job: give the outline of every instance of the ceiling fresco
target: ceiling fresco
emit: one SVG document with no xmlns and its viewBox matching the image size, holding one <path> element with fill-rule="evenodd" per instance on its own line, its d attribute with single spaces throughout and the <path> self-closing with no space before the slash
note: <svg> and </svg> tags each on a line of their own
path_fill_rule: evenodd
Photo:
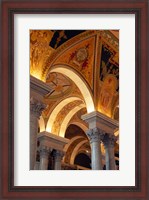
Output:
<svg viewBox="0 0 149 200">
<path fill-rule="evenodd" d="M 96 102 L 98 111 L 99 111 L 110 117 L 114 117 L 118 120 L 118 114 L 117 110 L 115 111 L 116 102 L 118 102 L 119 94 L 119 31 L 117 30 L 69 30 L 30 30 L 30 74 L 39 79 L 47 83 L 52 88 L 51 92 L 44 97 L 44 102 L 48 105 L 42 115 L 46 123 L 54 107 L 59 104 L 59 102 L 66 98 L 74 96 L 75 97 L 79 97 L 84 103 L 84 98 L 80 91 L 80 90 L 71 79 L 63 74 L 55 72 L 50 72 L 50 70 L 58 65 L 67 67 L 77 73 L 89 88 L 91 88 L 92 95 L 94 101 L 94 92 L 98 91 L 97 99 Z M 76 104 L 76 102 L 72 102 L 66 106 L 61 111 L 56 118 L 52 131 L 56 134 L 58 134 L 59 128 L 63 119 L 72 108 L 73 110 L 73 103 Z M 82 109 L 74 115 L 70 121 L 82 121 L 80 116 L 88 112 L 84 109 Z M 94 85 L 97 85 L 98 89 L 94 91 Z"/>
<path fill-rule="evenodd" d="M 42 80 L 41 74 L 43 67 L 45 64 L 47 59 L 53 50 L 49 45 L 49 40 L 50 42 L 53 36 L 53 33 L 51 31 L 45 30 L 31 30 L 30 33 L 30 73 L 35 77 Z"/>
<path fill-rule="evenodd" d="M 92 89 L 93 87 L 93 77 L 94 61 L 94 57 L 95 39 L 96 38 L 92 37 L 91 38 L 81 41 L 77 44 L 69 48 L 65 51 L 63 53 L 61 56 L 60 55 L 53 64 L 54 65 L 60 64 L 62 65 L 69 66 L 75 70 L 84 77 L 84 81 L 85 79 L 91 87 Z"/>
<path fill-rule="evenodd" d="M 66 152 L 63 161 L 67 164 L 75 164 L 75 158 L 80 154 L 86 155 L 90 158 L 91 151 L 90 144 L 85 132 L 89 127 L 87 123 L 81 119 L 81 116 L 95 110 L 88 110 L 88 105 L 86 99 L 92 98 L 91 99 L 89 106 L 93 105 L 96 110 L 114 119 L 119 121 L 119 30 L 30 30 L 30 74 L 46 83 L 52 90 L 45 96 L 43 102 L 47 105 L 46 109 L 42 112 L 42 121 L 47 132 L 69 139 L 69 143 L 65 146 Z M 103 144 L 101 144 L 101 148 L 102 156 L 105 157 L 105 150 Z M 115 148 L 115 153 L 119 156 L 119 144 Z M 69 68 L 70 74 L 66 73 Z M 58 71 L 59 67 L 63 70 Z"/>
<path fill-rule="evenodd" d="M 105 77 L 109 74 L 111 74 L 116 77 L 117 81 L 118 84 L 119 80 L 119 68 L 118 59 L 118 55 L 116 52 L 115 54 L 108 49 L 105 45 L 102 45 L 101 59 L 100 64 L 100 80 L 103 81 L 104 81 Z M 119 87 L 117 86 L 116 90 L 118 91 Z"/>
<path fill-rule="evenodd" d="M 48 85 L 53 89 L 50 93 L 45 96 L 45 98 L 52 99 L 54 99 L 62 97 L 65 95 L 68 95 L 73 89 L 73 84 L 71 80 L 65 76 L 59 73 L 58 73 L 52 72 L 54 73 L 49 73 L 49 75 L 47 77 L 46 81 L 47 85 Z"/>
</svg>

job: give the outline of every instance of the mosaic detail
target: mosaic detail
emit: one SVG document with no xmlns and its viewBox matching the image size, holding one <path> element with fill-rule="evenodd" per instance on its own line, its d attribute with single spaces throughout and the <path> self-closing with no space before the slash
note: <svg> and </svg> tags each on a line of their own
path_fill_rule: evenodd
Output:
<svg viewBox="0 0 149 200">
<path fill-rule="evenodd" d="M 65 106 L 63 108 L 58 114 L 53 124 L 52 131 L 52 133 L 58 135 L 61 125 L 63 121 L 66 116 L 72 109 L 81 104 L 82 104 L 82 101 L 81 100 L 77 100 L 75 101 L 74 101 L 70 103 L 69 103 Z"/>
</svg>

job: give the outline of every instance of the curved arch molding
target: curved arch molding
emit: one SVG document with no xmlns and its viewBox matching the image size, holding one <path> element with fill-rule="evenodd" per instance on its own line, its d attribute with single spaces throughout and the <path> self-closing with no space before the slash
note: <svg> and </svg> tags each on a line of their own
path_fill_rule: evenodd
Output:
<svg viewBox="0 0 149 200">
<path fill-rule="evenodd" d="M 55 107 L 50 116 L 47 123 L 46 130 L 46 131 L 51 133 L 53 124 L 57 116 L 57 115 L 66 104 L 67 106 L 67 104 L 76 100 L 82 100 L 80 98 L 76 97 L 70 97 L 68 98 L 67 98 L 63 100 Z"/>
<path fill-rule="evenodd" d="M 83 104 L 79 104 L 81 105 L 77 106 L 70 111 L 66 116 L 63 121 L 60 128 L 59 135 L 59 136 L 64 137 L 65 135 L 66 130 L 69 123 L 69 122 L 75 113 L 76 113 L 80 110 L 86 106 Z"/>
<path fill-rule="evenodd" d="M 65 75 L 71 79 L 77 86 L 80 90 L 84 99 L 86 106 L 88 114 L 89 113 L 95 111 L 95 108 L 92 96 L 90 91 L 86 84 L 84 83 L 83 78 L 81 78 L 78 74 L 73 71 L 71 70 L 73 69 L 69 69 L 61 65 L 58 65 L 54 67 L 50 72 L 56 72 L 61 73 Z"/>
</svg>

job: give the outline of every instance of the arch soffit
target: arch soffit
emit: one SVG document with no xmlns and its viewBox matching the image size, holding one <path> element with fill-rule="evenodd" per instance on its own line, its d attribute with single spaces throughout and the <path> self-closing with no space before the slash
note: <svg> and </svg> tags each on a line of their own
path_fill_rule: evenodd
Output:
<svg viewBox="0 0 149 200">
<path fill-rule="evenodd" d="M 74 149 L 71 156 L 70 160 L 70 164 L 72 164 L 73 166 L 75 158 L 78 152 L 78 151 L 82 145 L 85 145 L 83 144 L 90 142 L 88 140 L 84 140 L 78 144 Z"/>
<path fill-rule="evenodd" d="M 67 152 L 68 148 L 72 145 L 73 142 L 79 139 L 84 139 L 84 137 L 80 136 L 76 136 L 74 137 L 70 140 L 68 144 L 66 144 L 63 150 L 65 151 L 63 152 Z"/>
<path fill-rule="evenodd" d="M 79 127 L 85 132 L 88 130 L 88 127 L 83 124 L 83 123 L 75 121 L 71 122 L 70 121 L 69 125 L 73 124 Z"/>
<path fill-rule="evenodd" d="M 63 73 L 61 74 L 65 75 L 71 79 L 77 86 L 80 90 L 85 102 L 88 114 L 89 113 L 95 111 L 95 109 L 92 93 L 90 90 L 90 89 L 87 85 L 84 79 L 81 75 L 77 74 L 79 73 L 77 72 L 65 65 L 55 65 L 50 71 L 50 72 L 54 72 Z"/>
<path fill-rule="evenodd" d="M 53 110 L 50 115 L 47 123 L 46 130 L 47 132 L 51 132 L 53 124 L 58 114 L 64 106 L 68 105 L 67 104 L 72 102 L 76 100 L 83 100 L 77 97 L 70 97 L 68 98 L 67 98 L 61 101 Z"/>
<path fill-rule="evenodd" d="M 74 115 L 76 113 L 80 110 L 86 106 L 83 104 L 79 104 L 81 105 L 77 106 L 70 111 L 66 116 L 63 121 L 60 128 L 59 135 L 59 136 L 64 137 L 65 135 L 66 130 L 68 126 L 69 122 Z"/>
</svg>

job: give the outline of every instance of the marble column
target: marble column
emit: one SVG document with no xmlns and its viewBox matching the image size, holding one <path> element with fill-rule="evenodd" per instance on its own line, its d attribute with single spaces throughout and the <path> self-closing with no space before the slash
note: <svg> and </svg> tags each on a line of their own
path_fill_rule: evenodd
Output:
<svg viewBox="0 0 149 200">
<path fill-rule="evenodd" d="M 116 136 L 109 134 L 106 133 L 103 138 L 102 140 L 105 148 L 105 158 L 106 166 L 106 170 L 116 170 L 115 160 L 114 147 L 116 140 L 117 139 Z"/>
<path fill-rule="evenodd" d="M 35 163 L 36 159 L 37 140 L 38 126 L 38 120 L 41 115 L 42 111 L 46 108 L 46 105 L 32 97 L 31 96 L 30 103 L 30 170 L 33 170 L 34 168 Z"/>
<path fill-rule="evenodd" d="M 50 151 L 48 147 L 46 146 L 42 146 L 40 149 L 40 162 L 39 169 L 42 170 L 48 170 L 49 155 Z"/>
<path fill-rule="evenodd" d="M 64 152 L 59 150 L 54 150 L 53 154 L 54 158 L 54 170 L 61 170 L 61 165 L 62 157 L 64 156 Z"/>
<path fill-rule="evenodd" d="M 101 148 L 100 144 L 101 142 L 101 138 L 103 134 L 101 132 L 98 128 L 92 128 L 94 129 L 89 129 L 86 133 L 90 141 L 91 147 L 91 162 L 92 170 L 102 170 L 102 163 Z"/>
</svg>

